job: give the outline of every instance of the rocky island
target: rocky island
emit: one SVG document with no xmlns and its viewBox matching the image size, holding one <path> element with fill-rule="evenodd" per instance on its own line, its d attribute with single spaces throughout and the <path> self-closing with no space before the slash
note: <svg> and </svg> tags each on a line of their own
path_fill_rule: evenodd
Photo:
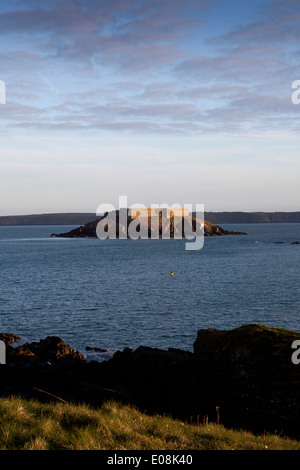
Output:
<svg viewBox="0 0 300 470">
<path fill-rule="evenodd" d="M 184 216 L 176 217 L 172 216 L 172 213 L 165 221 L 160 213 L 158 227 L 157 229 L 151 226 L 151 216 L 147 217 L 143 216 L 139 218 L 141 230 L 144 227 L 149 238 L 154 235 L 158 238 L 163 238 L 163 232 L 169 230 L 170 238 L 176 238 L 176 234 L 183 238 L 184 238 L 184 225 L 183 220 Z M 236 232 L 228 231 L 219 226 L 205 220 L 205 221 L 199 219 L 194 215 L 189 216 L 189 222 L 192 228 L 193 232 L 201 225 L 203 229 L 204 236 L 244 235 L 247 234 L 243 232 Z M 99 222 L 107 216 L 107 213 L 97 219 L 77 228 L 65 233 L 55 234 L 50 235 L 53 237 L 76 238 L 82 238 L 97 237 L 96 229 Z M 126 226 L 122 225 L 120 221 L 120 215 L 119 211 L 115 211 L 115 219 L 114 219 L 116 238 L 118 238 L 121 232 L 126 233 L 128 238 L 128 228 L 131 222 L 136 218 L 135 216 L 126 214 L 127 224 Z"/>
<path fill-rule="evenodd" d="M 139 409 L 150 414 L 166 414 L 188 422 L 219 422 L 227 427 L 249 430 L 256 433 L 275 432 L 299 439 L 300 399 L 300 367 L 291 360 L 293 351 L 292 342 L 300 340 L 300 333 L 258 324 L 249 324 L 230 330 L 207 329 L 198 331 L 193 352 L 176 349 L 164 350 L 142 346 L 134 350 L 129 348 L 116 352 L 110 360 L 102 362 L 87 361 L 85 356 L 68 345 L 59 337 L 48 337 L 38 342 L 18 345 L 19 336 L 1 333 L 0 339 L 6 343 L 7 363 L 1 367 L 0 397 L 16 396 L 43 401 L 62 401 L 76 403 L 87 403 L 98 408 L 105 400 L 113 399 L 123 403 L 136 405 Z"/>
</svg>

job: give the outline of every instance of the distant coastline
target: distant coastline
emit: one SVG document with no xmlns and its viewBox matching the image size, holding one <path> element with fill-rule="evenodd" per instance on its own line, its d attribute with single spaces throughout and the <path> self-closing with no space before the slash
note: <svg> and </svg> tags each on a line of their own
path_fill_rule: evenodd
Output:
<svg viewBox="0 0 300 470">
<path fill-rule="evenodd" d="M 300 211 L 296 212 L 205 212 L 205 219 L 212 223 L 217 224 L 233 224 L 266 223 L 300 223 Z"/>
<path fill-rule="evenodd" d="M 95 213 L 52 213 L 50 214 L 44 214 L 22 215 L 0 216 L 0 226 L 21 226 L 48 225 L 83 225 L 87 223 L 96 218 Z"/>
<path fill-rule="evenodd" d="M 271 223 L 300 223 L 300 211 L 296 212 L 205 212 L 205 220 L 214 224 L 226 224 Z M 0 216 L 0 226 L 18 226 L 51 225 L 75 225 L 73 226 L 83 225 L 96 219 L 95 213 L 52 213 L 48 214 L 17 215 L 5 216 Z"/>
</svg>

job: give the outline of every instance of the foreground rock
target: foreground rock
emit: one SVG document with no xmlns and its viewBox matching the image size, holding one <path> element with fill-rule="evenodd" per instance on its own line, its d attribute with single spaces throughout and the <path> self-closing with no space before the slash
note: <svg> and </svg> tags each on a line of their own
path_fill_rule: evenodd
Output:
<svg viewBox="0 0 300 470">
<path fill-rule="evenodd" d="M 18 336 L 13 334 L 7 333 L 0 333 L 0 341 L 3 341 L 6 345 L 11 343 L 18 342 L 21 338 Z"/>
<path fill-rule="evenodd" d="M 7 346 L 7 363 L 12 364 L 17 363 L 41 365 L 55 363 L 63 361 L 69 363 L 72 361 L 85 361 L 86 359 L 84 355 L 77 351 L 76 351 L 64 342 L 60 337 L 50 336 L 38 342 L 28 343 L 17 347 Z"/>
<path fill-rule="evenodd" d="M 98 219 L 77 228 L 66 233 L 56 234 L 52 234 L 51 237 L 76 238 L 97 238 L 96 229 L 97 225 L 100 219 Z M 205 220 L 204 223 L 204 236 L 213 236 L 236 235 L 247 235 L 243 232 L 232 232 L 224 229 Z M 165 228 L 163 221 L 160 217 L 158 233 L 157 234 L 151 225 L 150 218 L 144 217 L 142 219 L 142 225 L 145 225 L 145 230 L 148 234 L 149 239 L 154 235 L 158 237 L 162 237 L 163 230 L 167 229 Z M 183 220 L 182 218 L 180 223 L 175 224 L 173 217 L 166 223 L 170 225 L 170 238 L 176 238 L 176 234 L 184 237 Z M 119 224 L 119 212 L 116 210 L 116 226 L 115 230 L 117 238 L 121 232 L 128 234 L 128 226 L 133 220 L 129 215 L 127 218 L 127 227 Z M 203 223 L 203 221 L 194 216 L 189 218 L 194 231 L 196 226 Z"/>
<path fill-rule="evenodd" d="M 0 393 L 4 396 L 19 394 L 27 398 L 36 398 L 40 400 L 57 399 L 70 400 L 74 402 L 86 402 L 94 406 L 100 406 L 103 400 L 114 399 L 137 405 L 142 410 L 149 413 L 167 414 L 191 422 L 215 421 L 219 418 L 226 427 L 234 427 L 259 432 L 276 432 L 300 438 L 299 422 L 300 418 L 300 368 L 291 361 L 293 341 L 300 340 L 300 333 L 277 328 L 270 328 L 263 325 L 248 325 L 229 331 L 212 330 L 198 330 L 193 353 L 174 349 L 164 350 L 142 347 L 117 352 L 111 360 L 102 362 L 86 362 L 81 355 L 73 357 L 74 350 L 63 343 L 67 358 L 71 352 L 72 361 L 66 362 L 59 359 L 65 355 L 57 352 L 60 348 L 60 341 L 46 339 L 47 349 L 43 341 L 29 344 L 23 350 L 31 352 L 41 360 L 32 363 L 30 354 L 19 355 L 9 354 L 7 366 L 1 366 Z"/>
</svg>

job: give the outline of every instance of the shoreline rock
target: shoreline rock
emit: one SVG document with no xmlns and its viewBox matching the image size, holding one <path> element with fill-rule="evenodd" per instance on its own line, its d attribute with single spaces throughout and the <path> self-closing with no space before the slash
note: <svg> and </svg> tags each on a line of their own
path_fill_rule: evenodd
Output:
<svg viewBox="0 0 300 470">
<path fill-rule="evenodd" d="M 104 352 L 102 353 L 109 351 L 106 349 L 96 347 L 86 346 L 85 350 L 87 351 L 102 352 Z"/>
<path fill-rule="evenodd" d="M 0 333 L 0 341 L 2 341 L 7 345 L 16 342 L 20 341 L 21 339 L 20 337 L 14 334 L 6 333 Z"/>
<path fill-rule="evenodd" d="M 7 363 L 10 364 L 25 362 L 42 365 L 47 363 L 51 363 L 59 361 L 87 361 L 84 355 L 78 351 L 76 351 L 64 342 L 61 338 L 54 336 L 49 336 L 44 339 L 42 339 L 38 342 L 26 343 L 17 347 L 13 347 L 9 344 L 12 343 L 11 339 L 16 340 L 10 337 L 16 335 L 10 335 L 7 339 Z M 0 334 L 1 339 L 2 334 Z"/>
<path fill-rule="evenodd" d="M 300 245 L 300 242 L 298 241 L 293 241 L 295 242 L 291 242 L 288 244 L 293 245 Z M 273 243 L 277 244 L 283 244 L 286 242 L 282 241 L 278 241 Z"/>
</svg>

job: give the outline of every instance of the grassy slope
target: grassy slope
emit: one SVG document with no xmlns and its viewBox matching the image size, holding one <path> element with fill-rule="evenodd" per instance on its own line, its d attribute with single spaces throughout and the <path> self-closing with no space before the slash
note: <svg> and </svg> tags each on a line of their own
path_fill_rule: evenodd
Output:
<svg viewBox="0 0 300 470">
<path fill-rule="evenodd" d="M 92 409 L 86 406 L 78 406 L 60 403 L 54 404 L 43 404 L 32 401 L 27 401 L 16 398 L 0 399 L 0 450 L 15 450 L 19 449 L 38 450 L 66 449 L 91 450 L 103 449 L 108 450 L 180 450 L 264 450 L 268 449 L 285 450 L 300 450 L 300 442 L 291 440 L 274 435 L 255 436 L 251 433 L 228 430 L 222 426 L 213 424 L 194 426 L 162 416 L 151 417 L 141 413 L 137 409 L 112 402 L 107 403 L 97 410 Z"/>
</svg>

